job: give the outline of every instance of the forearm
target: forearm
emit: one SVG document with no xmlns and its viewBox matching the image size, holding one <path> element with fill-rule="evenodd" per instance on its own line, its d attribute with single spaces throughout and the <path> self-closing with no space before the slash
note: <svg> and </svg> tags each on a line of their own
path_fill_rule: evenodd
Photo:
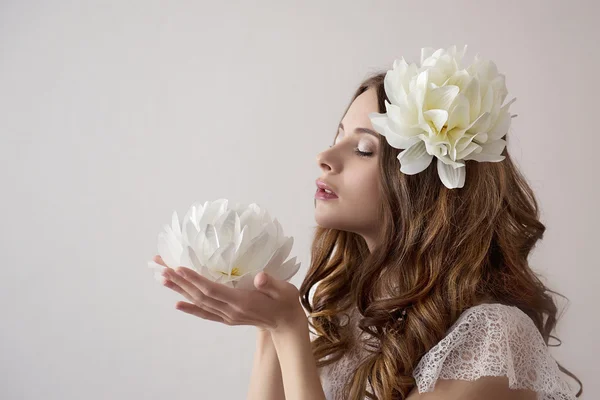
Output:
<svg viewBox="0 0 600 400">
<path fill-rule="evenodd" d="M 307 319 L 299 318 L 296 324 L 280 331 L 274 331 L 271 333 L 273 342 L 276 349 L 282 373 L 284 390 L 286 400 L 326 400 L 319 376 L 318 371 L 311 347 L 308 323 Z"/>
<path fill-rule="evenodd" d="M 257 330 L 256 347 L 247 400 L 285 400 L 284 390 L 281 369 L 276 350 L 269 331 L 265 331 Z"/>
</svg>

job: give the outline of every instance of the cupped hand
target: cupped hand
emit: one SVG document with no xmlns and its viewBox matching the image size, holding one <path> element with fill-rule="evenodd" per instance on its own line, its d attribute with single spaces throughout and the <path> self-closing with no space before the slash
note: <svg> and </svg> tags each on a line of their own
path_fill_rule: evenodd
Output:
<svg viewBox="0 0 600 400">
<path fill-rule="evenodd" d="M 176 309 L 201 318 L 218 322 L 231 326 L 240 325 L 252 325 L 261 330 L 274 331 L 293 328 L 299 324 L 307 324 L 307 318 L 299 299 L 300 294 L 298 289 L 291 283 L 274 278 L 263 271 L 256 275 L 254 279 L 254 284 L 257 290 L 252 290 L 233 288 L 212 281 L 204 277 L 193 270 L 182 266 L 174 269 L 167 266 L 158 254 L 153 261 L 166 267 L 161 274 L 164 278 L 163 285 L 183 295 L 190 302 L 180 301 L 176 303 Z"/>
</svg>

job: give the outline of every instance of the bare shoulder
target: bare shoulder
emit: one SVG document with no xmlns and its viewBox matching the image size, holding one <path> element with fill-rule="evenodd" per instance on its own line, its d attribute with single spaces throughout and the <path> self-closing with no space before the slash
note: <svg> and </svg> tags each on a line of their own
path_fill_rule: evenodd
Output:
<svg viewBox="0 0 600 400">
<path fill-rule="evenodd" d="M 432 392 L 419 393 L 416 386 L 409 394 L 406 400 L 473 400 L 477 399 L 496 400 L 537 400 L 537 393 L 528 389 L 510 389 L 507 376 L 486 376 L 473 380 L 454 380 L 438 379 Z"/>
</svg>

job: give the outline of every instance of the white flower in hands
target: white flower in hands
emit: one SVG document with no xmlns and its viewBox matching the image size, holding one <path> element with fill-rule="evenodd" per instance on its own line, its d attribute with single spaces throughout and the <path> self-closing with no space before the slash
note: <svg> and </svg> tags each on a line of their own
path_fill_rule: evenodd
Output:
<svg viewBox="0 0 600 400">
<path fill-rule="evenodd" d="M 473 64 L 461 70 L 461 62 L 467 47 L 458 53 L 455 45 L 446 50 L 427 48 L 421 49 L 421 66 L 406 63 L 404 59 L 394 61 L 393 68 L 387 72 L 384 82 L 385 92 L 391 103 L 386 101 L 386 113 L 370 113 L 369 117 L 375 130 L 385 137 L 392 147 L 405 150 L 398 155 L 402 172 L 409 175 L 417 174 L 429 166 L 434 156 L 438 159 L 437 164 L 438 175 L 447 188 L 460 188 L 464 186 L 465 176 L 465 160 L 475 160 L 481 162 L 500 162 L 505 158 L 501 154 L 507 142 L 502 138 L 508 131 L 511 119 L 508 109 L 515 99 L 502 106 L 507 94 L 504 74 L 499 74 L 493 61 L 480 59 L 476 54 Z"/>
<path fill-rule="evenodd" d="M 189 209 L 180 225 L 176 212 L 173 213 L 171 226 L 165 225 L 164 232 L 159 233 L 158 242 L 158 252 L 163 260 L 169 267 L 174 269 L 180 266 L 186 267 L 215 282 L 221 283 L 229 287 L 256 290 L 253 281 L 256 274 L 263 270 L 275 279 L 288 280 L 299 270 L 300 263 L 296 263 L 296 257 L 284 262 L 291 250 L 293 243 L 293 237 L 286 237 L 278 220 L 272 220 L 268 212 L 254 203 L 247 206 L 238 204 L 228 209 L 228 199 L 220 199 L 213 202 L 196 203 Z M 166 267 L 149 260 L 148 267 L 161 270 Z"/>
</svg>

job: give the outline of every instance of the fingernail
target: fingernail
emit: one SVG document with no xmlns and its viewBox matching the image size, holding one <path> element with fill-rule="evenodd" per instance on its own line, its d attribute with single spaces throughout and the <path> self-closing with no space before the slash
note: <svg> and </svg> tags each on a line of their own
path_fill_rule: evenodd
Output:
<svg viewBox="0 0 600 400">
<path fill-rule="evenodd" d="M 256 280 L 258 280 L 258 284 L 261 285 L 265 284 L 267 279 L 267 277 L 263 274 Z"/>
</svg>

